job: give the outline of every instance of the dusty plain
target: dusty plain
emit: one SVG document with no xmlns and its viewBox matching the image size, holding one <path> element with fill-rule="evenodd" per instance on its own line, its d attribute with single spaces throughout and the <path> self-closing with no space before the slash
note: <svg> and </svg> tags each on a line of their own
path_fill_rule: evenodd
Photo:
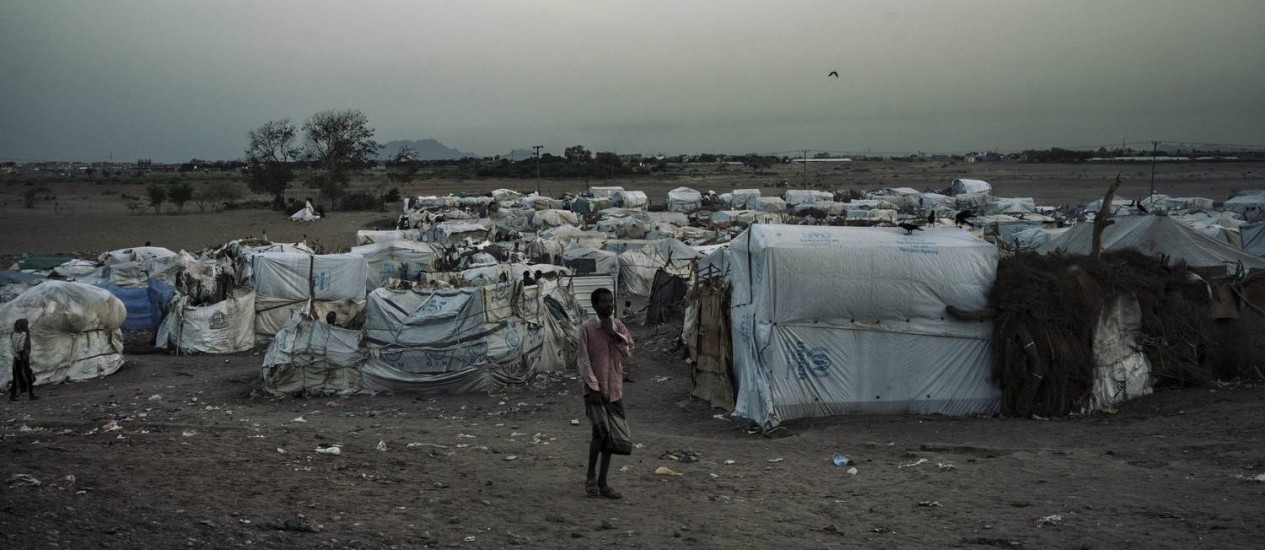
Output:
<svg viewBox="0 0 1265 550">
<path fill-rule="evenodd" d="M 1042 420 L 924 416 L 859 416 L 791 421 L 778 438 L 746 434 L 742 423 L 689 398 L 691 373 L 673 346 L 674 328 L 636 327 L 639 345 L 625 399 L 639 449 L 614 461 L 611 483 L 626 495 L 619 501 L 585 498 L 582 486 L 588 431 L 573 376 L 542 376 L 528 386 L 487 394 L 444 396 L 387 395 L 301 399 L 269 397 L 258 388 L 262 350 L 227 356 L 132 355 L 115 376 L 42 388 L 40 401 L 0 402 L 0 542 L 4 548 L 558 548 L 771 548 L 1260 548 L 1265 531 L 1265 454 L 1265 385 L 1235 380 L 1210 387 L 1166 390 L 1122 405 L 1118 412 Z M 280 213 L 259 209 L 201 213 L 188 204 L 183 215 L 130 213 L 117 193 L 144 195 L 141 185 L 89 182 L 50 184 L 50 199 L 29 210 L 19 204 L 23 183 L 0 185 L 0 254 L 71 252 L 87 255 L 144 243 L 193 250 L 250 234 L 280 240 L 316 239 L 332 251 L 350 246 L 356 229 L 390 220 L 396 211 L 336 212 L 325 221 L 293 224 Z M 717 190 L 803 183 L 847 188 L 944 187 L 956 176 L 990 180 L 999 196 L 1032 196 L 1041 204 L 1077 204 L 1098 198 L 1118 172 L 1123 176 L 1122 197 L 1142 198 L 1149 187 L 1150 165 L 1055 165 L 858 162 L 781 167 L 761 175 L 739 166 L 690 166 L 667 177 L 619 180 L 612 183 L 646 191 L 658 202 L 675 186 Z M 1158 165 L 1156 192 L 1225 200 L 1233 190 L 1265 188 L 1263 165 L 1250 163 Z M 535 188 L 531 181 L 427 180 L 403 189 L 412 194 Z M 584 189 L 584 181 L 544 181 L 541 186 L 553 194 Z M 660 458 L 668 450 L 689 450 L 700 458 L 690 464 Z M 837 452 L 855 461 L 855 476 L 830 461 Z M 8 483 L 16 473 L 41 480 L 35 487 Z M 330 443 L 342 445 L 338 457 L 314 452 Z M 683 474 L 677 478 L 653 474 L 661 465 Z M 122 429 L 102 431 L 111 420 Z"/>
</svg>

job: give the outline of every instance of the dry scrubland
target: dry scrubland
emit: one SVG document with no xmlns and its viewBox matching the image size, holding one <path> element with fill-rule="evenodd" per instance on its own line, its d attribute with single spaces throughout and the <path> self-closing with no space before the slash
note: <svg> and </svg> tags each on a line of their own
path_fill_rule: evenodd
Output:
<svg viewBox="0 0 1265 550">
<path fill-rule="evenodd" d="M 547 378 L 507 392 L 430 398 L 409 395 L 306 399 L 274 398 L 258 393 L 260 353 L 199 357 L 135 354 L 118 374 L 104 379 L 44 388 L 43 400 L 0 404 L 0 480 L 27 473 L 43 482 L 39 487 L 0 486 L 0 535 L 4 548 L 417 548 L 590 547 L 815 548 L 1259 548 L 1265 533 L 1265 483 L 1250 479 L 1265 472 L 1265 386 L 1237 385 L 1164 392 L 1124 404 L 1117 414 L 1038 420 L 896 416 L 859 416 L 791 422 L 784 438 L 746 436 L 740 425 L 689 399 L 689 369 L 671 349 L 671 330 L 637 329 L 639 347 L 625 401 L 640 450 L 615 459 L 611 482 L 627 495 L 623 501 L 588 500 L 581 487 L 588 433 L 585 426 L 575 380 Z M 328 220 L 302 226 L 264 209 L 177 215 L 130 214 L 110 188 L 141 196 L 142 187 L 113 184 L 54 184 L 53 191 L 65 212 L 54 216 L 51 201 L 29 210 L 15 206 L 19 185 L 0 188 L 0 254 L 101 250 L 143 243 L 193 249 L 249 234 L 290 241 L 304 234 L 334 248 L 350 245 L 355 230 L 395 212 L 337 212 Z M 1087 202 L 1100 195 L 1117 172 L 1124 173 L 1123 197 L 1141 197 L 1149 183 L 1149 166 L 858 164 L 810 166 L 809 181 L 844 187 L 943 186 L 954 177 L 976 176 L 993 182 L 1000 196 L 1033 196 L 1044 204 Z M 1262 187 L 1259 164 L 1159 166 L 1155 183 L 1159 192 L 1224 199 L 1232 188 Z M 774 175 L 753 175 L 747 169 L 706 167 L 672 179 L 620 180 L 627 187 L 648 190 L 657 200 L 677 185 L 716 190 L 798 180 L 798 173 L 784 166 Z M 429 181 L 406 190 L 413 194 L 535 187 L 531 182 Z M 665 449 L 697 452 L 701 461 L 685 464 L 659 458 Z M 839 452 L 857 461 L 856 476 L 830 463 Z M 551 193 L 582 189 L 584 182 L 544 182 Z M 341 456 L 315 454 L 317 445 L 342 443 Z M 680 478 L 653 475 L 659 465 L 681 472 Z M 99 431 L 111 419 L 123 429 Z"/>
</svg>

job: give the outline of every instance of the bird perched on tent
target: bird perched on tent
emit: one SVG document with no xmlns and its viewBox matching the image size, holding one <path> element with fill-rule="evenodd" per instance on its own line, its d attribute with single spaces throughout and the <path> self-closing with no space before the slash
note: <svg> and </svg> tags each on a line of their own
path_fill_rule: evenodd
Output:
<svg viewBox="0 0 1265 550">
<path fill-rule="evenodd" d="M 964 210 L 957 214 L 954 218 L 955 224 L 959 227 L 966 225 L 973 225 L 968 221 L 974 214 L 969 210 Z"/>
<path fill-rule="evenodd" d="M 1142 205 L 1140 201 L 1135 199 L 1134 206 L 1138 209 L 1141 214 L 1145 215 L 1149 213 L 1148 209 Z"/>
<path fill-rule="evenodd" d="M 905 230 L 907 235 L 911 235 L 915 231 L 920 231 L 923 229 L 920 225 L 904 222 L 898 224 L 898 227 Z"/>
<path fill-rule="evenodd" d="M 838 71 L 831 71 L 828 75 L 828 77 L 832 77 L 839 78 L 839 76 Z"/>
</svg>

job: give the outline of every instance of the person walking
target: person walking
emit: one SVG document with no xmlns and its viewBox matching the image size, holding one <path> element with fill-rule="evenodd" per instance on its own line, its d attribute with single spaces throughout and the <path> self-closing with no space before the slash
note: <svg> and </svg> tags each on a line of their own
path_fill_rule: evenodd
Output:
<svg viewBox="0 0 1265 550">
<path fill-rule="evenodd" d="M 584 322 L 580 328 L 577 361 L 580 370 L 585 405 L 592 427 L 585 487 L 588 496 L 620 499 L 623 495 L 608 485 L 611 451 L 604 445 L 610 421 L 604 415 L 594 414 L 593 405 L 600 405 L 607 415 L 616 417 L 621 422 L 626 419 L 622 396 L 624 367 L 621 358 L 630 357 L 634 348 L 634 341 L 626 326 L 614 316 L 614 297 L 610 289 L 598 288 L 591 293 L 591 302 L 598 316 Z M 600 458 L 600 472 L 597 468 Z"/>
<path fill-rule="evenodd" d="M 15 321 L 10 341 L 13 358 L 12 365 L 12 380 L 10 386 L 10 401 L 16 401 L 20 393 L 27 391 L 30 400 L 39 399 L 34 393 L 35 378 L 30 364 L 31 354 L 31 346 L 28 320 L 24 318 Z"/>
</svg>

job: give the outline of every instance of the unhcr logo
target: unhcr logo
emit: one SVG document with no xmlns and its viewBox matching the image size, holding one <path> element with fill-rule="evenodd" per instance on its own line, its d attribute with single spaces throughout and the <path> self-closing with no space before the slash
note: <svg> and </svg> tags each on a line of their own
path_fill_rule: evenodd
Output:
<svg viewBox="0 0 1265 550">
<path fill-rule="evenodd" d="M 804 380 L 811 376 L 815 378 L 827 377 L 833 364 L 824 347 L 814 347 L 810 348 L 801 340 L 796 339 L 795 345 L 786 350 L 786 361 L 788 366 L 787 373 L 789 379 L 793 372 L 798 380 Z"/>
<path fill-rule="evenodd" d="M 839 238 L 827 232 L 819 231 L 806 231 L 802 236 L 800 240 L 802 244 L 814 246 L 832 245 L 836 245 L 840 243 Z"/>
</svg>

